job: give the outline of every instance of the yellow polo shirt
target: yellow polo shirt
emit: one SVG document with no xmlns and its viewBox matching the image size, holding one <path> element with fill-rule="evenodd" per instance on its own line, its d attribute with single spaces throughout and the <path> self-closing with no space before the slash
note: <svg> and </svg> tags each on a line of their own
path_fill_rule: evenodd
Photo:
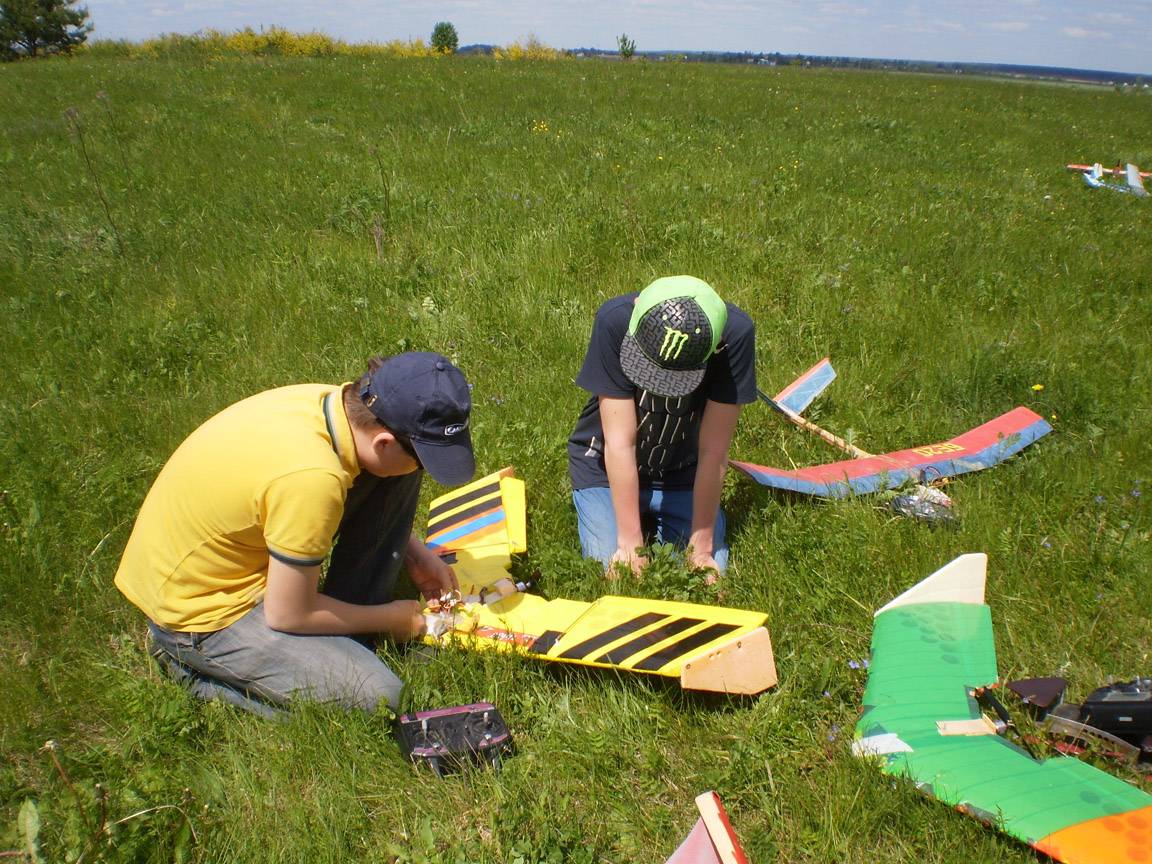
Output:
<svg viewBox="0 0 1152 864">
<path fill-rule="evenodd" d="M 124 595 L 158 625 L 179 632 L 212 632 L 235 622 L 259 603 L 265 590 L 269 556 L 294 564 L 317 565 L 329 554 L 342 514 L 347 491 L 360 470 L 339 386 L 307 384 L 266 391 L 224 409 L 193 432 L 168 460 L 146 497 L 121 560 L 114 582 Z"/>
</svg>

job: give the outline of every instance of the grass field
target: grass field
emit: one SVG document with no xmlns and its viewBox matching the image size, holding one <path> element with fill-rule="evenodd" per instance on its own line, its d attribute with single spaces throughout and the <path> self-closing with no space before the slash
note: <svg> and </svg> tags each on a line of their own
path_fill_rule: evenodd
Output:
<svg viewBox="0 0 1152 864">
<path fill-rule="evenodd" d="M 848 752 L 863 684 L 873 610 L 962 551 L 987 551 L 1001 674 L 1069 677 L 1075 699 L 1106 680 L 1152 673 L 1150 361 L 1152 202 L 1086 189 L 1063 163 L 1129 160 L 1152 166 L 1148 94 L 968 78 L 649 63 L 183 57 L 142 61 L 93 58 L 0 66 L 0 418 L 0 510 L 0 849 L 20 849 L 36 818 L 44 861 L 662 862 L 693 824 L 693 795 L 716 788 L 753 862 L 1033 862 L 1032 852 L 890 781 Z M 591 600 L 606 590 L 596 568 L 580 560 L 563 446 L 585 395 L 574 386 L 593 312 L 603 299 L 676 272 L 704 277 L 757 320 L 760 386 L 772 393 L 827 353 L 841 376 L 810 412 L 814 420 L 879 452 L 945 439 L 1022 403 L 1053 419 L 1054 433 L 1007 464 L 951 484 L 962 524 L 950 532 L 895 519 L 872 498 L 828 504 L 784 500 L 732 474 L 726 492 L 733 565 L 721 588 L 725 604 L 768 612 L 782 683 L 759 699 L 694 699 L 646 678 L 563 670 L 506 657 L 396 654 L 410 708 L 495 700 L 511 723 L 520 750 L 502 772 L 438 781 L 402 764 L 385 720 L 308 707 L 277 725 L 192 699 L 158 675 L 143 650 L 144 621 L 111 584 L 137 508 L 164 459 L 198 423 L 234 400 L 273 385 L 350 379 L 373 353 L 416 348 L 447 352 L 475 382 L 474 434 L 481 471 L 513 464 L 528 483 L 530 556 L 542 594 Z M 826 446 L 752 405 L 740 420 L 735 457 L 785 467 L 837 458 Z M 666 561 L 626 592 L 713 602 L 717 591 Z"/>
</svg>

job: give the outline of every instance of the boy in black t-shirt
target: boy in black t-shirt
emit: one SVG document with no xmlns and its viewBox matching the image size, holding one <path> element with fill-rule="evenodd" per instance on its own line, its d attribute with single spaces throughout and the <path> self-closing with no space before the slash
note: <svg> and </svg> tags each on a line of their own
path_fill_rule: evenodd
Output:
<svg viewBox="0 0 1152 864">
<path fill-rule="evenodd" d="M 742 405 L 756 401 L 754 324 L 745 312 L 731 304 L 725 304 L 708 284 L 689 275 L 659 278 L 642 291 L 605 301 L 596 314 L 588 350 L 576 383 L 591 393 L 567 445 L 583 555 L 601 560 L 609 569 L 618 562 L 637 572 L 647 562 L 636 550 L 650 540 L 689 546 L 689 564 L 723 573 L 728 565 L 724 515 L 719 506 L 729 449 Z"/>
</svg>

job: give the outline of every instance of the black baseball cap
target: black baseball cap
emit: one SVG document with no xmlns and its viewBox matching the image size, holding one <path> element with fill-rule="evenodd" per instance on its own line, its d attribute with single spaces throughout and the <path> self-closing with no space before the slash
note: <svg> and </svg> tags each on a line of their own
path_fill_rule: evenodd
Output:
<svg viewBox="0 0 1152 864">
<path fill-rule="evenodd" d="M 421 463 L 437 482 L 446 486 L 458 486 L 471 480 L 475 472 L 475 461 L 469 430 L 471 403 L 470 388 L 462 372 L 443 355 L 430 352 L 407 352 L 386 359 L 367 374 L 361 383 L 360 398 L 373 414 L 391 431 L 409 440 Z"/>
</svg>

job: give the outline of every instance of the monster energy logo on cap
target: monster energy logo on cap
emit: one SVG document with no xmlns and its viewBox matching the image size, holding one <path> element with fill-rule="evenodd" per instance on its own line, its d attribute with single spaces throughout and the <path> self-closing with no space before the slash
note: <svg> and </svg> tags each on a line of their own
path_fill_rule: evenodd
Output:
<svg viewBox="0 0 1152 864">
<path fill-rule="evenodd" d="M 688 339 L 688 333 L 666 326 L 664 339 L 659 351 L 659 359 L 665 362 L 671 362 L 679 358 Z"/>
<path fill-rule="evenodd" d="M 715 353 L 727 321 L 727 307 L 710 285 L 690 275 L 658 278 L 638 296 L 621 349 L 621 364 L 624 372 L 634 384 L 657 395 L 671 397 L 687 395 L 701 385 L 709 359 Z"/>
</svg>

